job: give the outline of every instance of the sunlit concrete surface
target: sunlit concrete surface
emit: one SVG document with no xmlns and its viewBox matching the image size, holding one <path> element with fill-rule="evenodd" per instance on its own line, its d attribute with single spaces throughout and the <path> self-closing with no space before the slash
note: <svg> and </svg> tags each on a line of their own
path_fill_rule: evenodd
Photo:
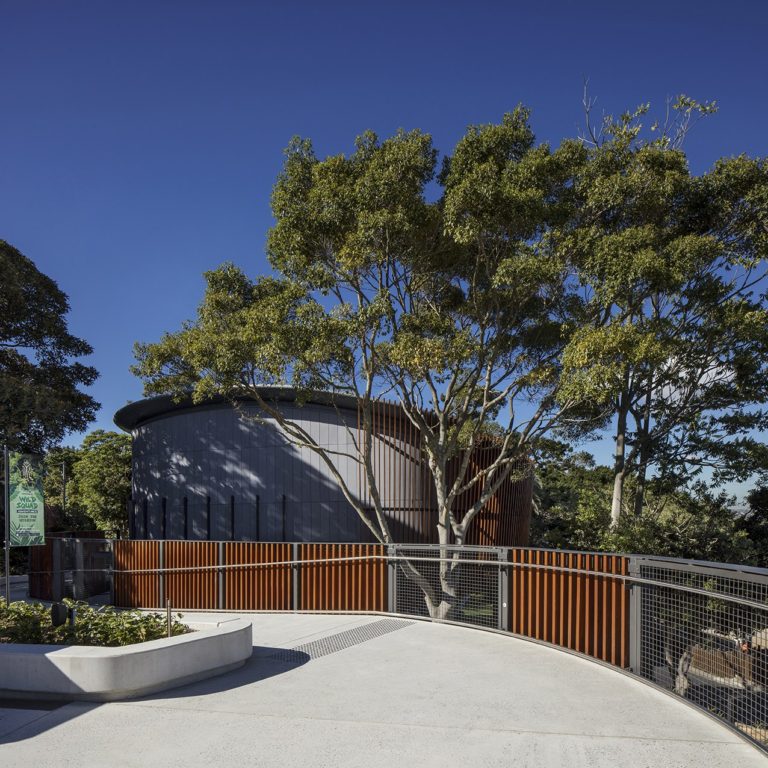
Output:
<svg viewBox="0 0 768 768">
<path fill-rule="evenodd" d="M 243 668 L 220 677 L 130 702 L 100 704 L 69 704 L 51 711 L 0 709 L 0 765 L 44 768 L 123 766 L 325 766 L 332 767 L 481 766 L 701 768 L 768 766 L 768 759 L 707 716 L 633 679 L 577 657 L 520 640 L 469 629 L 417 622 L 398 625 L 380 617 L 252 614 L 255 653 Z"/>
</svg>

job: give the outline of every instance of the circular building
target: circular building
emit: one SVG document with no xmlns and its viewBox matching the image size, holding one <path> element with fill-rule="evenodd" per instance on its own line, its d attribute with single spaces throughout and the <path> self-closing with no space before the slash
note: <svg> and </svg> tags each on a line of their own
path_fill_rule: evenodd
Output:
<svg viewBox="0 0 768 768">
<path fill-rule="evenodd" d="M 134 402 L 117 411 L 113 421 L 133 437 L 132 499 L 129 506 L 129 526 L 132 538 L 317 542 L 369 542 L 374 540 L 323 459 L 312 449 L 291 444 L 272 418 L 265 417 L 255 402 L 244 400 L 235 405 L 220 399 L 197 405 L 163 396 Z M 421 452 L 418 432 L 397 405 L 379 401 L 374 410 L 374 469 L 385 514 L 395 542 L 428 543 L 437 541 L 434 489 Z M 306 431 L 316 443 L 326 449 L 356 501 L 373 510 L 362 470 L 354 458 L 359 430 L 357 402 L 354 398 L 320 393 L 299 403 L 292 388 L 264 388 L 261 394 Z M 505 482 L 472 523 L 468 544 L 527 546 L 532 502 L 532 482 L 529 478 Z M 471 458 L 476 468 L 492 458 L 494 449 L 489 445 Z M 456 501 L 459 518 L 474 499 L 467 494 Z"/>
</svg>

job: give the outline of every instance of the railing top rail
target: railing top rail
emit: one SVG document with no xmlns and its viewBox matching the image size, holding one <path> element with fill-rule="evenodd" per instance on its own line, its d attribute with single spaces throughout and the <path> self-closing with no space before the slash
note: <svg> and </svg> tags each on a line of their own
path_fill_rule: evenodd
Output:
<svg viewBox="0 0 768 768">
<path fill-rule="evenodd" d="M 633 559 L 650 563 L 662 563 L 667 565 L 680 567 L 684 566 L 696 569 L 719 570 L 729 572 L 736 572 L 764 577 L 768 578 L 768 568 L 763 568 L 755 566 L 733 563 L 723 563 L 715 561 L 708 561 L 683 558 L 679 558 L 651 555 L 639 555 L 635 554 L 629 556 Z"/>
<path fill-rule="evenodd" d="M 434 551 L 441 550 L 453 552 L 457 551 L 494 553 L 500 550 L 556 553 L 597 556 L 621 557 L 648 564 L 657 563 L 680 569 L 705 569 L 721 571 L 724 575 L 728 573 L 760 577 L 768 579 L 768 568 L 732 563 L 725 563 L 687 558 L 678 558 L 648 554 L 546 548 L 538 547 L 508 547 L 458 544 L 410 543 L 396 542 L 388 544 L 380 544 L 376 542 L 291 542 L 277 541 L 261 542 L 222 540 L 213 541 L 203 540 L 203 543 L 238 543 L 289 544 L 296 543 L 312 545 L 374 545 L 421 551 Z M 108 541 L 123 542 L 159 542 L 163 541 L 182 542 L 187 540 L 179 539 L 117 539 Z"/>
</svg>

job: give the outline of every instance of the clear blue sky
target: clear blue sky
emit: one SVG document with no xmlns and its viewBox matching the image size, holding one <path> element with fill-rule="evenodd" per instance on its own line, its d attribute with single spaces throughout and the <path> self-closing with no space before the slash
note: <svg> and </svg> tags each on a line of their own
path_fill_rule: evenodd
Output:
<svg viewBox="0 0 768 768">
<path fill-rule="evenodd" d="M 686 145 L 694 170 L 703 171 L 720 155 L 767 155 L 768 100 L 766 96 L 768 4 L 762 0 L 719 2 L 496 2 L 195 2 L 0 1 L 0 235 L 24 252 L 71 297 L 70 329 L 94 345 L 93 363 L 102 375 L 91 391 L 103 406 L 94 427 L 111 428 L 114 410 L 141 396 L 141 383 L 129 374 L 134 340 L 151 341 L 193 316 L 203 290 L 202 272 L 230 259 L 255 274 L 267 269 L 263 246 L 270 222 L 269 197 L 288 140 L 294 133 L 312 138 L 320 155 L 350 150 L 355 136 L 368 128 L 387 136 L 400 127 L 428 130 L 441 150 L 449 151 L 469 123 L 496 121 L 519 101 L 531 107 L 538 138 L 555 142 L 575 134 L 580 123 L 583 78 L 588 77 L 599 108 L 613 113 L 649 100 L 661 110 L 666 97 L 679 93 L 719 101 L 720 112 L 697 127 Z"/>
</svg>

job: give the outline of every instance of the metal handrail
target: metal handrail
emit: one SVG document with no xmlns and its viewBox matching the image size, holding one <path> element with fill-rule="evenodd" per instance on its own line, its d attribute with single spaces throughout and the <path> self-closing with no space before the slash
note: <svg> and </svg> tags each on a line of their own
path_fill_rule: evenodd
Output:
<svg viewBox="0 0 768 768">
<path fill-rule="evenodd" d="M 603 571 L 595 571 L 579 568 L 571 568 L 549 564 L 516 562 L 505 560 L 480 560 L 456 558 L 424 557 L 378 554 L 370 555 L 262 562 L 258 563 L 218 564 L 202 566 L 187 566 L 168 568 L 128 569 L 113 569 L 107 572 L 117 575 L 145 575 L 201 572 L 206 571 L 218 572 L 230 570 L 283 567 L 295 567 L 305 565 L 334 565 L 347 562 L 378 561 L 390 562 L 395 561 L 482 565 L 490 567 L 535 570 L 604 579 L 609 579 L 631 584 L 640 584 L 657 588 L 672 589 L 713 599 L 720 599 L 764 611 L 768 611 L 768 602 L 764 603 L 730 594 L 641 576 L 629 573 L 625 574 Z M 94 571 L 104 572 L 105 569 L 90 569 Z M 488 550 L 490 554 L 496 550 Z"/>
</svg>

